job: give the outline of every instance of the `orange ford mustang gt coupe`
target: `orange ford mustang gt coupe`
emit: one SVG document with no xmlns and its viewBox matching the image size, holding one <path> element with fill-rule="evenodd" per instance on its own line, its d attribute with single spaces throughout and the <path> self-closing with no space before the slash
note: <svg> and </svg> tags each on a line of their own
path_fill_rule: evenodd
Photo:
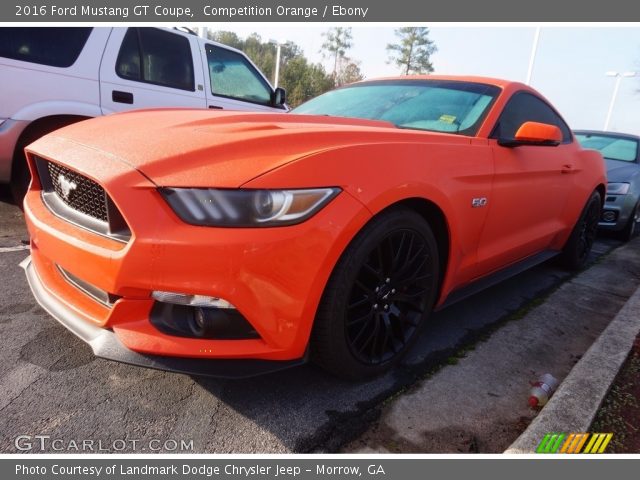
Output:
<svg viewBox="0 0 640 480">
<path fill-rule="evenodd" d="M 23 206 L 31 238 L 31 256 L 23 264 L 35 297 L 49 313 L 92 347 L 97 356 L 145 366 L 190 373 L 235 377 L 266 372 L 312 360 L 337 375 L 358 379 L 385 372 L 400 360 L 434 310 L 558 254 L 568 267 L 581 267 L 594 242 L 606 181 L 601 154 L 582 149 L 557 111 L 537 92 L 522 84 L 488 78 L 419 76 L 366 81 L 328 92 L 286 114 L 213 111 L 189 109 L 148 110 L 102 117 L 66 127 L 33 143 L 27 149 L 33 180 Z"/>
</svg>

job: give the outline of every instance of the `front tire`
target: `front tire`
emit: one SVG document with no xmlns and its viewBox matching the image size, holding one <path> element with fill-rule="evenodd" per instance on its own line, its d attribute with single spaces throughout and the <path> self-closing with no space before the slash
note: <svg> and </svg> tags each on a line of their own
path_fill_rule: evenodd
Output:
<svg viewBox="0 0 640 480">
<path fill-rule="evenodd" d="M 436 240 L 427 222 L 419 214 L 407 209 L 395 208 L 380 215 L 367 224 L 346 249 L 334 270 L 326 288 L 316 317 L 311 343 L 312 358 L 321 367 L 338 376 L 349 379 L 365 379 L 384 373 L 397 364 L 416 339 L 421 327 L 431 313 L 438 289 L 439 277 L 439 261 Z"/>
<path fill-rule="evenodd" d="M 571 270 L 577 270 L 582 268 L 586 263 L 597 235 L 598 225 L 601 213 L 602 204 L 600 194 L 596 191 L 591 196 L 587 202 L 570 236 L 561 253 L 560 258 L 562 265 Z"/>
</svg>

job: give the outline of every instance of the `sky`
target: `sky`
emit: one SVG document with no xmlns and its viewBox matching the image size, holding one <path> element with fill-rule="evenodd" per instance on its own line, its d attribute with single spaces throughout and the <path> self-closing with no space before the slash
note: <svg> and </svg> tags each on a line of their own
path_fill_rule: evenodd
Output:
<svg viewBox="0 0 640 480">
<path fill-rule="evenodd" d="M 610 130 L 640 135 L 640 26 L 542 26 L 530 84 L 549 99 L 574 129 L 603 129 L 617 78 L 607 77 L 605 72 L 638 72 L 638 78 L 622 78 L 610 123 Z M 469 74 L 496 77 L 525 82 L 536 30 L 535 26 L 435 26 L 430 26 L 430 36 L 439 48 L 432 58 L 436 74 Z M 400 73 L 396 66 L 387 63 L 386 45 L 395 41 L 394 28 L 390 26 L 352 26 L 353 48 L 347 52 L 348 56 L 361 62 L 360 67 L 366 78 L 394 75 Z M 331 63 L 319 53 L 323 40 L 321 34 L 329 28 L 325 25 L 286 26 L 265 24 L 243 25 L 225 24 L 221 29 L 234 31 L 243 38 L 256 31 L 264 40 L 292 41 L 299 45 L 311 61 L 323 63 L 329 71 Z"/>
</svg>

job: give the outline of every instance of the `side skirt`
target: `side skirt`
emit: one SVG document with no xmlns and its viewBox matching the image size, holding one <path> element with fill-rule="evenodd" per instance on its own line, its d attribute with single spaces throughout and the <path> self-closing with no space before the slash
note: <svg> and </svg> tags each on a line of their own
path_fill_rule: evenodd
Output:
<svg viewBox="0 0 640 480">
<path fill-rule="evenodd" d="M 435 310 L 438 311 L 478 293 L 523 272 L 556 256 L 561 252 L 558 251 L 546 250 L 539 253 L 535 254 L 495 272 L 479 279 L 465 286 L 455 290 L 448 295 L 444 303 Z"/>
</svg>

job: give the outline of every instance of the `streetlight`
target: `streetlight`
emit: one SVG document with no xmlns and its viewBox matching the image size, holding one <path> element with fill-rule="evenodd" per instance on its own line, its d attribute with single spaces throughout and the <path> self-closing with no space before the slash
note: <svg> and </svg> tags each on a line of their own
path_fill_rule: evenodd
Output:
<svg viewBox="0 0 640 480">
<path fill-rule="evenodd" d="M 614 87 L 613 93 L 604 126 L 604 131 L 608 130 L 614 106 L 618 92 L 620 84 L 621 79 L 624 78 L 634 77 L 637 76 L 638 72 L 627 72 L 621 73 L 613 71 L 608 71 L 610 72 L 606 72 L 606 76 L 611 77 L 616 77 L 616 81 Z"/>
<path fill-rule="evenodd" d="M 268 42 L 276 46 L 276 58 L 275 67 L 274 84 L 274 88 L 278 88 L 279 78 L 280 63 L 281 53 L 281 47 L 286 44 L 286 41 L 281 41 L 271 40 Z"/>
<path fill-rule="evenodd" d="M 541 29 L 541 26 L 536 27 L 529 63 L 526 84 L 530 85 L 538 46 Z"/>
</svg>

